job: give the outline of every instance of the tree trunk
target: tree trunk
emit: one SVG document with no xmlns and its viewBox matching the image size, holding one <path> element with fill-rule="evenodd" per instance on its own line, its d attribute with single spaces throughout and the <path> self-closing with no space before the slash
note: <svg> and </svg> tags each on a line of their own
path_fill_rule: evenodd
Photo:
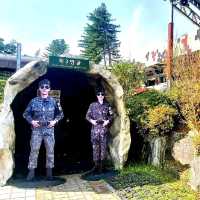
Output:
<svg viewBox="0 0 200 200">
<path fill-rule="evenodd" d="M 104 66 L 106 66 L 106 58 L 104 53 Z"/>
<path fill-rule="evenodd" d="M 148 163 L 149 163 L 155 166 L 160 166 L 161 168 L 164 164 L 165 158 L 166 144 L 167 138 L 165 137 L 158 137 L 154 138 L 149 138 L 148 140 L 150 144 L 150 153 L 148 157 Z"/>
<path fill-rule="evenodd" d="M 104 66 L 106 66 L 106 59 L 105 48 L 103 54 L 104 62 Z"/>
<path fill-rule="evenodd" d="M 109 62 L 109 66 L 113 65 L 112 64 L 111 56 L 110 47 L 108 51 Z"/>
</svg>

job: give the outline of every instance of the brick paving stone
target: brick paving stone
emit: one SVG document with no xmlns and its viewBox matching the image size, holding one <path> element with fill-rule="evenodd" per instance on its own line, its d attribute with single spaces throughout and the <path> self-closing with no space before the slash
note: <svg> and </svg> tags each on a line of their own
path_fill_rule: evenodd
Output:
<svg viewBox="0 0 200 200">
<path fill-rule="evenodd" d="M 0 200 L 23 200 L 21 199 L 28 200 L 120 200 L 120 199 L 114 192 L 114 191 L 111 186 L 109 186 L 106 182 L 102 180 L 96 181 L 87 181 L 80 178 L 80 175 L 67 175 L 61 178 L 66 178 L 67 180 L 66 182 L 60 185 L 48 187 L 40 188 L 18 188 L 16 184 L 16 186 L 8 186 L 0 187 Z"/>
</svg>

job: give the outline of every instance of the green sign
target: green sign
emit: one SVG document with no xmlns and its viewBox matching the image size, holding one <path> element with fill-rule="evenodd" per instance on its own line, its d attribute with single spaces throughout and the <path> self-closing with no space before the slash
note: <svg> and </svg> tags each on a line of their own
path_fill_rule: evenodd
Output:
<svg viewBox="0 0 200 200">
<path fill-rule="evenodd" d="M 81 59 L 75 58 L 53 56 L 49 56 L 49 66 L 51 67 L 55 67 L 70 68 L 80 70 L 85 70 L 83 71 L 89 70 L 89 60 L 85 59 Z"/>
</svg>

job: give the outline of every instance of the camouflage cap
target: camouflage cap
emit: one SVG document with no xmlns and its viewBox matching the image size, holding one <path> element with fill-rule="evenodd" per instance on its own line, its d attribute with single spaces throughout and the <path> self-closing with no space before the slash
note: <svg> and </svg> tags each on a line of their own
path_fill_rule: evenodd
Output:
<svg viewBox="0 0 200 200">
<path fill-rule="evenodd" d="M 43 85 L 49 85 L 50 87 L 50 81 L 48 79 L 44 79 L 40 81 L 39 81 L 38 85 L 39 87 Z"/>
<path fill-rule="evenodd" d="M 105 91 L 103 87 L 100 87 L 96 88 L 96 92 L 95 90 L 96 94 L 101 93 L 105 94 Z"/>
</svg>

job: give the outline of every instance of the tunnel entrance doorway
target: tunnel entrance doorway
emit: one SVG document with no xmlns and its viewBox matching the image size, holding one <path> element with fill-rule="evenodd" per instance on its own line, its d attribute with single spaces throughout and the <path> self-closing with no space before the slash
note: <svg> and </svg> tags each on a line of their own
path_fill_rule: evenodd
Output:
<svg viewBox="0 0 200 200">
<path fill-rule="evenodd" d="M 30 151 L 30 147 L 31 129 L 29 124 L 25 120 L 22 115 L 26 107 L 32 98 L 36 97 L 37 94 L 38 82 L 42 79 L 46 78 L 50 80 L 52 90 L 60 90 L 60 102 L 64 113 L 64 117 L 55 128 L 55 161 L 54 174 L 56 175 L 82 172 L 91 168 L 93 164 L 92 159 L 92 148 L 90 140 L 90 124 L 85 120 L 85 116 L 90 103 L 96 99 L 94 91 L 93 79 L 86 73 L 69 69 L 55 68 L 50 68 L 49 66 L 47 73 L 35 81 L 16 96 L 11 106 L 14 117 L 16 139 L 15 140 L 15 148 L 14 159 L 15 163 L 14 176 L 24 176 L 27 172 L 28 159 Z M 44 174 L 46 158 L 44 144 L 42 143 L 38 159 L 38 164 L 37 173 Z"/>
</svg>

